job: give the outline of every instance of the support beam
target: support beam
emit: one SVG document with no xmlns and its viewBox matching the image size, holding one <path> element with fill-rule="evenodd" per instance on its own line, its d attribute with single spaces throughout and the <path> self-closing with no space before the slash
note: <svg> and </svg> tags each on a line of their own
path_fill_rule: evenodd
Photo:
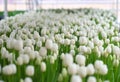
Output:
<svg viewBox="0 0 120 82">
<path fill-rule="evenodd" d="M 117 19 L 117 23 L 120 23 L 120 20 L 119 11 L 120 13 L 119 8 L 119 3 L 120 5 L 119 0 L 116 0 L 116 9 Z"/>
<path fill-rule="evenodd" d="M 7 6 L 7 0 L 4 0 L 4 17 L 5 19 L 8 15 Z"/>
</svg>

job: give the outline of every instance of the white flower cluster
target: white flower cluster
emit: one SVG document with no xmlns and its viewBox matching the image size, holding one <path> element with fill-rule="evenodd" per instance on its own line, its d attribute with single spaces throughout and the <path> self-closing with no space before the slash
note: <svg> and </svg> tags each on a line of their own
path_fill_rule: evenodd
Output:
<svg viewBox="0 0 120 82">
<path fill-rule="evenodd" d="M 108 70 L 107 65 L 103 64 L 103 61 L 97 60 L 95 62 L 95 66 L 96 72 L 103 75 L 107 74 Z"/>
<path fill-rule="evenodd" d="M 66 82 L 70 81 L 73 82 L 82 82 L 84 77 L 84 80 L 85 78 L 87 82 L 96 82 L 97 80 L 96 78 L 100 79 L 104 75 L 108 80 L 112 77 L 106 77 L 110 69 L 114 67 L 118 68 L 119 66 L 120 54 L 120 50 L 119 46 L 120 42 L 120 38 L 119 27 L 117 23 L 116 25 L 116 19 L 113 13 L 109 11 L 97 9 L 84 9 L 66 10 L 62 9 L 64 10 L 45 10 L 26 12 L 27 13 L 17 15 L 0 21 L 0 51 L 1 49 L 0 56 L 0 74 L 7 75 L 13 75 L 15 74 L 19 77 L 15 82 L 17 82 L 21 77 L 25 79 L 20 81 L 23 82 L 34 82 L 38 79 L 43 82 L 44 78 L 44 82 L 47 80 L 46 79 L 50 81 L 55 80 L 53 79 L 57 77 L 58 81 L 63 82 L 64 79 Z M 96 75 L 100 75 L 100 77 L 96 77 Z M 2 78 L 1 79 L 6 81 L 6 79 Z M 20 74 L 16 74 L 17 73 L 21 73 Z M 33 78 L 37 78 L 36 80 Z M 46 75 L 49 74 L 51 75 Z M 105 80 L 107 79 L 102 79 Z"/>
<path fill-rule="evenodd" d="M 2 69 L 3 74 L 7 75 L 11 75 L 16 73 L 17 71 L 16 65 L 14 64 L 9 64 L 11 65 L 4 66 Z"/>
</svg>

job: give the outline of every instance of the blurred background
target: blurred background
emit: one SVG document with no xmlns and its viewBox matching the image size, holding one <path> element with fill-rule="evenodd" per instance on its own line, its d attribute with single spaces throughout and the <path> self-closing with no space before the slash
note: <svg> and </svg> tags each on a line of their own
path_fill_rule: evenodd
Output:
<svg viewBox="0 0 120 82">
<path fill-rule="evenodd" d="M 82 8 L 96 8 L 110 10 L 116 13 L 117 16 L 119 20 L 118 21 L 120 20 L 120 0 L 0 0 L 0 17 L 2 18 L 4 16 L 12 16 L 21 12 L 33 10 L 46 9 L 54 9 L 63 8 L 67 9 Z"/>
</svg>

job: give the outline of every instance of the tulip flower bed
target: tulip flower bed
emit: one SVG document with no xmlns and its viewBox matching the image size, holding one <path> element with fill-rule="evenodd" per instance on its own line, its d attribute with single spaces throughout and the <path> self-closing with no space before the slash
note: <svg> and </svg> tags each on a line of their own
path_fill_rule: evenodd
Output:
<svg viewBox="0 0 120 82">
<path fill-rule="evenodd" d="M 116 23 L 116 17 L 112 12 L 104 10 L 96 9 L 82 9 L 66 10 L 63 9 L 59 10 L 43 10 L 39 11 L 27 12 L 23 14 L 19 14 L 13 17 L 8 18 L 0 21 L 0 82 L 119 82 L 120 80 L 120 63 L 119 65 L 120 59 L 120 38 L 119 27 Z"/>
</svg>

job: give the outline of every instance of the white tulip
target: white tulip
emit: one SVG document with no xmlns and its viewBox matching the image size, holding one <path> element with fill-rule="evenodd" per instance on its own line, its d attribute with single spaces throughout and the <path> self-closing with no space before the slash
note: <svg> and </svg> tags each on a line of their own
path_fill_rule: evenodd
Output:
<svg viewBox="0 0 120 82">
<path fill-rule="evenodd" d="M 63 77 L 62 74 L 59 74 L 58 78 L 58 82 L 62 82 L 63 81 Z"/>
<path fill-rule="evenodd" d="M 119 53 L 120 49 L 118 46 L 114 46 L 112 47 L 113 51 L 113 55 L 114 54 L 118 57 L 120 57 L 120 51 Z"/>
<path fill-rule="evenodd" d="M 0 82 L 4 82 L 6 81 L 0 80 Z"/>
<path fill-rule="evenodd" d="M 23 41 L 21 40 L 16 40 L 14 44 L 14 49 L 19 51 L 23 49 Z"/>
<path fill-rule="evenodd" d="M 41 30 L 41 35 L 45 35 L 47 31 L 47 29 L 45 28 Z"/>
<path fill-rule="evenodd" d="M 2 69 L 3 74 L 6 75 L 10 75 L 15 74 L 17 70 L 15 65 L 13 64 L 9 64 L 11 65 L 4 66 Z"/>
<path fill-rule="evenodd" d="M 71 39 L 70 44 L 74 45 L 75 44 L 75 40 L 73 39 Z"/>
<path fill-rule="evenodd" d="M 33 82 L 31 78 L 30 77 L 26 77 L 24 81 L 25 82 Z"/>
<path fill-rule="evenodd" d="M 105 50 L 105 52 L 110 54 L 112 51 L 112 49 L 110 45 L 108 45 Z"/>
<path fill-rule="evenodd" d="M 2 69 L 3 74 L 6 75 L 12 75 L 12 68 L 9 66 L 4 66 Z"/>
<path fill-rule="evenodd" d="M 41 71 L 44 72 L 46 71 L 46 63 L 45 62 L 41 62 Z"/>
<path fill-rule="evenodd" d="M 33 37 L 36 39 L 38 39 L 40 37 L 38 32 L 36 31 L 34 31 L 34 33 Z"/>
<path fill-rule="evenodd" d="M 42 46 L 42 42 L 41 41 L 37 41 L 36 45 L 37 47 L 41 47 Z"/>
<path fill-rule="evenodd" d="M 52 49 L 50 50 L 54 50 L 52 51 L 56 52 L 58 51 L 58 44 L 57 43 L 53 43 Z"/>
<path fill-rule="evenodd" d="M 73 62 L 73 58 L 71 54 L 65 54 L 63 58 L 63 65 L 66 66 L 70 66 Z"/>
<path fill-rule="evenodd" d="M 111 82 L 109 80 L 105 80 L 104 82 Z"/>
<path fill-rule="evenodd" d="M 32 40 L 30 39 L 26 39 L 24 45 L 29 46 L 33 45 L 32 44 Z"/>
<path fill-rule="evenodd" d="M 4 46 L 3 48 L 2 46 L 1 51 L 1 57 L 4 58 L 8 58 L 9 53 Z"/>
<path fill-rule="evenodd" d="M 97 82 L 95 77 L 91 76 L 89 76 L 87 80 L 87 82 Z"/>
<path fill-rule="evenodd" d="M 86 58 L 84 55 L 79 54 L 75 56 L 77 57 L 75 59 L 77 63 L 81 66 L 85 66 Z"/>
<path fill-rule="evenodd" d="M 29 56 L 25 54 L 24 54 L 22 55 L 21 55 L 23 59 L 23 63 L 26 64 L 28 64 L 30 60 Z"/>
<path fill-rule="evenodd" d="M 47 55 L 47 51 L 46 47 L 41 47 L 39 51 L 40 56 L 45 57 Z"/>
<path fill-rule="evenodd" d="M 50 56 L 50 63 L 53 64 L 54 64 L 55 60 L 54 56 Z"/>
<path fill-rule="evenodd" d="M 92 50 L 94 47 L 94 43 L 91 41 L 90 42 L 89 40 L 88 45 Z"/>
<path fill-rule="evenodd" d="M 87 47 L 85 46 L 79 46 L 78 51 L 81 53 L 87 53 L 88 51 Z"/>
<path fill-rule="evenodd" d="M 16 63 L 19 65 L 23 65 L 23 57 L 19 56 L 17 59 Z"/>
<path fill-rule="evenodd" d="M 34 74 L 34 66 L 30 65 L 26 67 L 26 75 L 31 76 L 35 75 Z"/>
<path fill-rule="evenodd" d="M 110 40 L 109 39 L 105 39 L 105 43 L 108 44 L 110 43 Z"/>
<path fill-rule="evenodd" d="M 82 81 L 81 77 L 77 75 L 73 75 L 71 78 L 70 82 L 82 82 Z"/>
<path fill-rule="evenodd" d="M 103 39 L 104 37 L 104 39 L 108 37 L 107 36 L 106 32 L 102 31 L 101 34 Z"/>
<path fill-rule="evenodd" d="M 70 45 L 70 49 L 73 50 L 74 50 L 75 46 L 76 45 Z"/>
<path fill-rule="evenodd" d="M 17 71 L 17 68 L 15 64 L 10 64 L 9 66 L 12 68 L 13 72 L 14 75 Z"/>
<path fill-rule="evenodd" d="M 24 47 L 24 54 L 30 54 L 32 50 L 31 47 Z"/>
<path fill-rule="evenodd" d="M 95 62 L 95 70 L 98 74 L 102 74 L 103 75 L 107 74 L 108 70 L 107 65 L 104 64 L 103 61 L 97 60 Z"/>
<path fill-rule="evenodd" d="M 64 68 L 62 70 L 62 76 L 65 77 L 67 76 L 67 70 L 68 69 Z"/>
<path fill-rule="evenodd" d="M 87 75 L 87 68 L 85 66 L 81 66 L 80 68 L 79 66 L 78 74 L 82 77 L 86 77 Z"/>
<path fill-rule="evenodd" d="M 113 37 L 112 36 L 111 41 L 115 42 L 119 42 L 120 40 L 120 38 L 116 36 L 117 37 Z"/>
<path fill-rule="evenodd" d="M 83 45 L 87 45 L 88 41 L 87 37 L 80 37 L 79 39 L 79 43 Z"/>
<path fill-rule="evenodd" d="M 113 64 L 116 68 L 117 67 L 119 66 L 119 60 L 118 59 L 114 59 Z"/>
<path fill-rule="evenodd" d="M 87 74 L 89 75 L 93 75 L 95 73 L 95 69 L 93 65 L 94 64 L 89 64 L 87 67 Z"/>
<path fill-rule="evenodd" d="M 105 75 L 109 72 L 108 71 L 107 65 L 103 65 L 100 70 L 100 74 Z"/>
<path fill-rule="evenodd" d="M 9 54 L 8 54 L 7 58 L 9 62 L 15 61 L 14 60 L 15 58 L 13 54 L 11 53 Z"/>
<path fill-rule="evenodd" d="M 11 45 L 12 41 L 12 38 L 8 39 L 7 40 L 7 45 L 6 45 L 8 49 L 12 49 L 13 47 L 12 43 Z"/>
<path fill-rule="evenodd" d="M 60 56 L 61 59 L 64 60 L 65 54 L 63 52 Z"/>
<path fill-rule="evenodd" d="M 65 45 L 70 45 L 70 40 L 69 39 L 65 39 L 64 42 Z"/>
<path fill-rule="evenodd" d="M 21 78 L 19 82 L 23 82 L 25 81 Z"/>
<path fill-rule="evenodd" d="M 96 60 L 94 65 L 96 70 L 97 69 L 98 69 L 104 64 L 103 61 L 99 60 Z"/>
<path fill-rule="evenodd" d="M 45 45 L 46 48 L 48 49 L 52 49 L 53 45 L 53 43 L 51 39 L 47 39 Z"/>
<path fill-rule="evenodd" d="M 69 66 L 68 67 L 68 73 L 71 75 L 75 75 L 77 72 L 77 67 L 75 63 L 74 63 Z"/>
<path fill-rule="evenodd" d="M 70 54 L 75 55 L 75 50 L 70 50 Z"/>
</svg>

